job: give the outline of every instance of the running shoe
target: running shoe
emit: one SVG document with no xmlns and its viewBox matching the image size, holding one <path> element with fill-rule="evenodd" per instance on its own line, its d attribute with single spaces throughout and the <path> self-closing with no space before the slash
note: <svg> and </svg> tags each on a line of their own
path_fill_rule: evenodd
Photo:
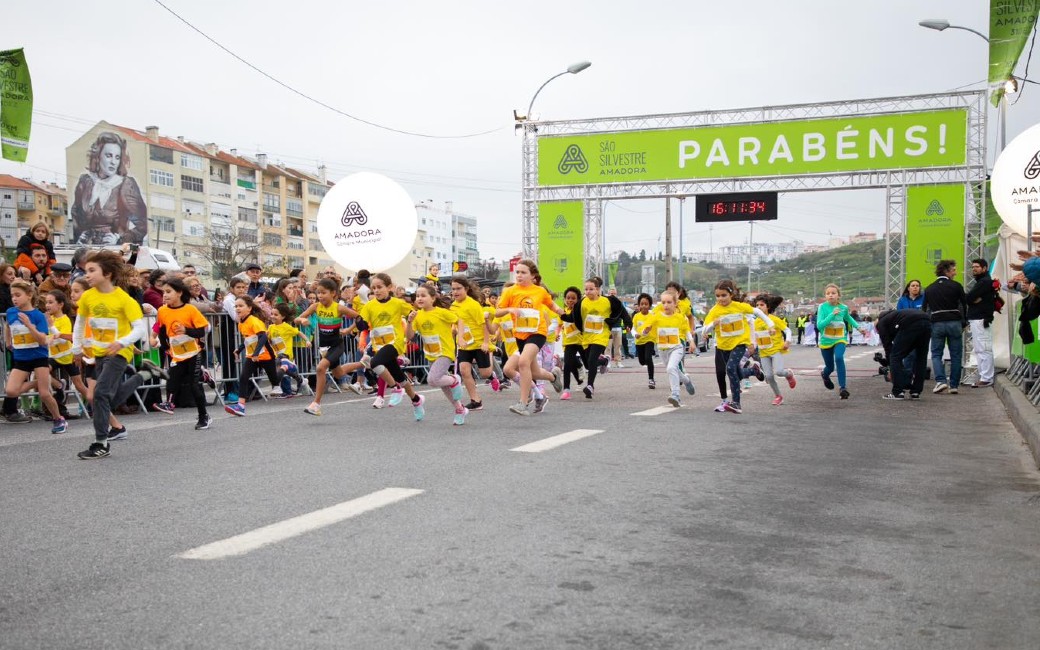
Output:
<svg viewBox="0 0 1040 650">
<path fill-rule="evenodd" d="M 754 376 L 760 381 L 765 381 L 765 376 L 760 361 L 752 360 L 751 366 Z"/>
<path fill-rule="evenodd" d="M 236 416 L 241 417 L 245 416 L 246 412 L 245 408 L 242 404 L 237 403 L 225 405 L 224 409 L 228 413 Z"/>
<path fill-rule="evenodd" d="M 533 413 L 536 414 L 543 412 L 549 400 L 544 394 L 540 392 L 534 396 L 533 403 Z"/>
<path fill-rule="evenodd" d="M 683 383 L 687 392 L 691 396 L 695 394 L 695 387 L 693 382 L 689 375 L 682 375 Z"/>
<path fill-rule="evenodd" d="M 153 404 L 153 408 L 157 411 L 172 415 L 175 411 L 175 407 L 173 403 L 168 401 Z"/>
<path fill-rule="evenodd" d="M 727 402 L 724 400 L 713 410 L 716 412 L 724 412 L 728 409 L 726 409 Z"/>
<path fill-rule="evenodd" d="M 418 400 L 413 400 L 412 403 L 414 415 L 416 421 L 422 421 L 425 415 L 424 403 L 425 399 L 423 395 L 417 395 Z"/>
<path fill-rule="evenodd" d="M 147 358 L 142 360 L 141 365 L 141 370 L 147 371 L 153 378 L 157 377 L 168 381 L 169 376 L 166 370 L 162 368 Z"/>
<path fill-rule="evenodd" d="M 849 391 L 845 388 L 844 387 L 840 389 L 839 395 L 840 399 L 845 400 L 849 399 L 850 395 Z"/>
<path fill-rule="evenodd" d="M 404 389 L 399 386 L 392 390 L 388 399 L 387 400 L 387 406 L 392 407 L 396 406 L 401 403 L 405 395 Z"/>
<path fill-rule="evenodd" d="M 464 394 L 463 392 L 462 381 L 460 376 L 456 374 L 454 377 L 455 383 L 451 387 L 451 397 L 454 402 L 460 402 L 463 398 Z"/>
<path fill-rule="evenodd" d="M 465 419 L 469 412 L 467 408 L 461 406 L 461 410 L 457 407 L 453 420 L 453 425 L 457 426 L 461 426 L 465 424 Z"/>
<path fill-rule="evenodd" d="M 949 385 L 944 382 L 937 382 L 933 389 L 933 393 L 938 394 L 944 392 L 949 389 Z"/>
<path fill-rule="evenodd" d="M 793 390 L 796 386 L 797 382 L 793 371 L 789 371 L 786 378 L 789 386 Z"/>
<path fill-rule="evenodd" d="M 17 411 L 3 416 L 6 422 L 13 424 L 29 423 L 33 421 L 32 417 L 21 411 Z"/>
<path fill-rule="evenodd" d="M 725 407 L 725 411 L 736 414 L 741 414 L 742 410 L 739 404 L 731 402 L 726 402 Z"/>
<path fill-rule="evenodd" d="M 114 427 L 110 428 L 107 435 L 107 441 L 120 441 L 128 439 L 128 433 L 126 427 L 123 426 L 118 428 Z"/>
<path fill-rule="evenodd" d="M 61 434 L 65 433 L 68 429 L 67 421 L 63 418 L 59 417 L 53 421 L 53 425 L 51 431 L 52 434 Z"/>
<path fill-rule="evenodd" d="M 315 416 L 322 416 L 322 411 L 320 406 L 317 402 L 313 402 L 305 408 L 304 411 L 307 414 Z"/>
<path fill-rule="evenodd" d="M 346 388 L 352 392 L 357 395 L 362 395 L 363 389 L 358 383 L 354 382 L 346 384 Z"/>
<path fill-rule="evenodd" d="M 482 410 L 483 406 L 482 400 L 481 403 L 472 399 L 471 402 L 465 406 L 470 411 L 477 411 Z"/>
<path fill-rule="evenodd" d="M 109 445 L 98 442 L 94 442 L 84 451 L 77 454 L 78 458 L 86 460 L 103 458 L 110 455 Z"/>
<path fill-rule="evenodd" d="M 372 403 L 372 407 L 378 409 L 382 409 L 386 405 L 384 397 L 377 396 Z"/>
<path fill-rule="evenodd" d="M 202 368 L 202 381 L 206 384 L 212 389 L 216 390 L 216 383 L 212 376 L 211 372 L 206 368 Z"/>
<path fill-rule="evenodd" d="M 592 399 L 594 392 L 594 387 L 590 385 L 586 385 L 583 389 L 584 396 L 588 399 Z"/>
<path fill-rule="evenodd" d="M 667 399 L 668 403 L 673 407 L 678 408 L 681 406 L 681 402 L 677 394 L 671 394 Z"/>
<path fill-rule="evenodd" d="M 569 390 L 565 390 L 561 393 L 560 398 L 562 400 L 570 400 L 571 398 L 571 394 Z"/>
<path fill-rule="evenodd" d="M 890 393 L 883 396 L 882 399 L 887 400 L 904 400 L 904 395 L 901 393 L 895 394 L 897 393 Z"/>
<path fill-rule="evenodd" d="M 784 399 L 783 396 L 776 396 L 772 403 L 773 406 L 780 406 L 784 403 Z"/>
<path fill-rule="evenodd" d="M 505 378 L 500 381 L 500 389 L 502 390 L 506 390 L 512 387 L 512 383 L 509 379 Z"/>
<path fill-rule="evenodd" d="M 959 390 L 958 391 L 958 387 L 952 386 L 949 389 L 949 394 L 958 394 Z"/>
<path fill-rule="evenodd" d="M 920 394 L 911 392 L 908 397 L 912 400 L 919 400 L 920 398 Z"/>
<path fill-rule="evenodd" d="M 826 375 L 824 371 L 821 371 L 820 375 L 823 381 L 825 388 L 829 390 L 833 390 L 835 386 L 833 382 L 830 377 Z"/>
<path fill-rule="evenodd" d="M 552 371 L 553 377 L 551 384 L 556 393 L 560 393 L 563 388 L 563 374 L 561 369 L 553 367 Z"/>
<path fill-rule="evenodd" d="M 577 369 L 577 383 L 580 385 L 584 383 L 585 379 L 585 371 L 583 367 L 579 366 Z"/>
<path fill-rule="evenodd" d="M 655 381 L 654 379 L 649 379 L 648 382 L 648 388 L 652 390 L 654 390 L 656 386 Z"/>
<path fill-rule="evenodd" d="M 371 369 L 371 357 L 366 354 L 361 357 L 360 362 L 365 369 Z"/>
<path fill-rule="evenodd" d="M 523 416 L 528 416 L 531 414 L 528 405 L 519 402 L 509 407 L 509 410 L 513 413 Z"/>
<path fill-rule="evenodd" d="M 208 414 L 204 416 L 199 418 L 195 426 L 195 430 L 202 430 L 209 429 L 212 422 L 212 419 Z"/>
<path fill-rule="evenodd" d="M 499 392 L 501 389 L 501 384 L 499 380 L 496 376 L 492 375 L 489 382 L 491 387 L 494 392 Z"/>
</svg>

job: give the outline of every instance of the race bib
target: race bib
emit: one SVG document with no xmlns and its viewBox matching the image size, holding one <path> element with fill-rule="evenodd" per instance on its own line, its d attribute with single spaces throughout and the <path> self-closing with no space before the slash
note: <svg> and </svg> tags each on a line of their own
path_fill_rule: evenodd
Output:
<svg viewBox="0 0 1040 650">
<path fill-rule="evenodd" d="M 845 334 L 845 324 L 842 320 L 837 322 L 832 322 L 825 327 L 824 331 L 824 335 L 830 338 L 844 338 Z"/>
<path fill-rule="evenodd" d="M 276 356 L 286 352 L 287 346 L 285 342 L 282 338 L 278 337 L 273 337 L 271 341 L 272 348 Z"/>
<path fill-rule="evenodd" d="M 604 326 L 605 318 L 598 315 L 590 314 L 586 316 L 584 323 L 584 329 L 586 333 L 593 334 L 601 334 L 604 330 Z"/>
<path fill-rule="evenodd" d="M 746 321 L 743 315 L 737 314 L 724 316 L 719 320 L 720 325 L 719 330 L 720 335 L 724 337 L 733 337 L 742 336 L 745 332 Z"/>
<path fill-rule="evenodd" d="M 475 340 L 471 331 L 462 321 L 459 321 L 459 331 L 460 341 L 463 347 L 468 347 L 474 344 Z"/>
<path fill-rule="evenodd" d="M 49 357 L 61 363 L 64 363 L 72 358 L 72 342 L 65 339 L 55 338 L 50 341 L 48 348 L 49 352 Z"/>
<path fill-rule="evenodd" d="M 171 355 L 174 359 L 181 360 L 189 358 L 199 353 L 201 349 L 198 342 L 195 338 L 185 335 L 178 335 L 170 338 L 170 351 Z"/>
<path fill-rule="evenodd" d="M 90 338 L 85 338 L 82 343 L 82 354 L 86 363 L 93 363 L 93 359 L 95 355 L 94 350 L 94 341 Z"/>
<path fill-rule="evenodd" d="M 38 348 L 39 344 L 37 340 L 31 333 L 28 327 L 20 322 L 17 322 L 10 325 L 12 341 L 12 345 L 14 349 L 27 349 Z"/>
<path fill-rule="evenodd" d="M 657 343 L 660 349 L 668 349 L 678 346 L 680 341 L 679 336 L 679 328 L 675 327 L 658 327 Z"/>
<path fill-rule="evenodd" d="M 106 348 L 108 344 L 115 342 L 118 334 L 118 321 L 114 318 L 109 318 L 91 317 L 89 321 L 95 345 L 100 348 Z"/>
<path fill-rule="evenodd" d="M 246 356 L 251 357 L 255 356 L 256 349 L 258 341 L 258 336 L 254 335 L 246 338 L 244 340 Z"/>
<path fill-rule="evenodd" d="M 573 323 L 565 323 L 563 328 L 564 344 L 569 345 L 580 343 L 580 333 L 577 328 Z"/>
<path fill-rule="evenodd" d="M 766 331 L 756 331 L 756 341 L 758 346 L 766 349 L 771 348 L 773 344 L 771 335 Z"/>
<path fill-rule="evenodd" d="M 372 329 L 371 339 L 371 343 L 374 351 L 377 351 L 383 347 L 389 345 L 393 345 L 395 341 L 395 334 L 393 326 L 384 326 Z"/>
<path fill-rule="evenodd" d="M 422 335 L 422 337 L 424 354 L 429 358 L 437 358 L 442 356 L 441 350 L 442 350 L 439 335 Z"/>
<path fill-rule="evenodd" d="M 522 333 L 537 333 L 540 322 L 540 313 L 538 309 L 519 308 L 516 320 L 516 331 Z"/>
</svg>

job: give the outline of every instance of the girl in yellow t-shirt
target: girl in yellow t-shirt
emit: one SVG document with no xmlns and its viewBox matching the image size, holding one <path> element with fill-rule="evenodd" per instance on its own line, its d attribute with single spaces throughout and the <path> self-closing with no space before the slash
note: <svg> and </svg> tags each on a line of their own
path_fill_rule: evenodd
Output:
<svg viewBox="0 0 1040 650">
<path fill-rule="evenodd" d="M 635 338 L 635 346 L 638 363 L 646 367 L 648 375 L 648 389 L 655 389 L 654 368 L 655 344 L 654 346 L 655 335 L 653 331 L 646 334 L 641 334 L 645 324 L 651 320 L 652 315 L 651 310 L 653 301 L 651 295 L 642 292 L 637 298 L 637 311 L 632 317 L 633 324 L 632 331 Z"/>
<path fill-rule="evenodd" d="M 738 414 L 742 412 L 740 404 L 740 381 L 746 377 L 755 376 L 764 382 L 764 375 L 759 364 L 752 360 L 748 367 L 742 367 L 741 363 L 749 350 L 753 352 L 756 346 L 751 338 L 748 316 L 752 314 L 766 323 L 767 329 L 771 334 L 775 334 L 774 326 L 765 313 L 755 307 L 736 299 L 741 295 L 735 284 L 730 280 L 721 280 L 714 289 L 716 303 L 707 314 L 702 327 L 705 333 L 712 332 L 716 337 L 716 372 L 724 371 L 729 381 L 732 398 L 727 400 L 725 394 L 725 386 L 720 383 L 723 401 L 715 410 Z"/>
<path fill-rule="evenodd" d="M 571 400 L 570 387 L 570 382 L 572 375 L 579 386 L 584 382 L 584 376 L 582 334 L 575 323 L 566 319 L 561 319 L 561 334 L 564 353 L 563 368 L 564 385 L 561 400 Z M 566 289 L 564 294 L 565 316 L 572 313 L 581 296 L 581 292 L 577 287 L 571 286 Z"/>
<path fill-rule="evenodd" d="M 570 320 L 583 332 L 582 339 L 585 354 L 584 363 L 588 371 L 588 379 L 583 391 L 586 398 L 591 399 L 594 393 L 594 385 L 597 373 L 601 364 L 601 359 L 612 334 L 605 322 L 613 316 L 617 316 L 624 307 L 616 297 L 606 297 L 601 294 L 602 279 L 597 276 L 592 276 L 584 284 L 585 296 L 579 300 L 571 314 L 563 316 L 564 320 Z"/>
<path fill-rule="evenodd" d="M 64 393 L 58 375 L 67 377 L 79 393 L 86 399 L 88 391 L 72 353 L 72 322 L 70 318 L 73 314 L 73 306 L 70 300 L 62 290 L 53 290 L 44 295 L 45 313 L 50 323 L 49 355 L 51 368 L 52 386 L 59 410 L 64 418 L 68 418 Z"/>
<path fill-rule="evenodd" d="M 385 403 L 391 407 L 400 404 L 405 394 L 410 398 L 416 421 L 421 421 L 424 416 L 424 398 L 416 393 L 397 359 L 406 354 L 408 340 L 405 336 L 404 322 L 413 309 L 410 304 L 393 296 L 393 282 L 389 275 L 381 273 L 371 275 L 372 298 L 362 306 L 360 314 L 370 333 L 369 339 L 374 354 L 370 359 L 367 355 L 360 360 L 364 366 L 372 369 L 375 374 L 383 379 L 391 392 Z"/>
<path fill-rule="evenodd" d="M 455 360 L 456 353 L 455 328 L 460 318 L 453 312 L 445 308 L 432 288 L 426 285 L 420 285 L 416 290 L 414 301 L 417 310 L 410 313 L 407 319 L 406 336 L 410 340 L 416 332 L 422 338 L 422 349 L 425 357 L 430 363 L 426 382 L 431 386 L 439 387 L 453 407 L 455 412 L 453 424 L 459 426 L 464 425 L 468 410 L 462 402 L 463 394 L 463 384 L 460 376 L 449 372 Z"/>
<path fill-rule="evenodd" d="M 458 318 L 458 348 L 457 355 L 458 369 L 470 401 L 466 408 L 473 410 L 483 408 L 473 374 L 473 366 L 476 365 L 480 378 L 491 380 L 492 390 L 496 392 L 500 389 L 500 383 L 493 373 L 490 353 L 490 345 L 491 331 L 487 324 L 489 314 L 484 311 L 480 303 L 483 297 L 478 287 L 462 275 L 451 278 L 451 290 L 453 301 L 449 308 Z"/>
<path fill-rule="evenodd" d="M 677 310 L 678 295 L 673 289 L 662 292 L 660 299 L 661 313 L 651 314 L 643 321 L 638 333 L 642 336 L 653 336 L 653 342 L 659 350 L 667 368 L 671 392 L 667 402 L 677 408 L 682 405 L 679 396 L 679 387 L 682 383 L 690 396 L 695 393 L 694 385 L 690 377 L 681 371 L 680 367 L 685 351 L 685 344 L 691 337 L 688 318 Z"/>
<path fill-rule="evenodd" d="M 784 399 L 780 392 L 776 379 L 780 377 L 786 379 L 791 389 L 796 387 L 796 381 L 792 370 L 783 368 L 782 352 L 786 351 L 789 347 L 791 333 L 786 320 L 781 319 L 774 314 L 775 310 L 783 303 L 783 298 L 779 296 L 767 295 L 758 295 L 755 300 L 757 308 L 767 314 L 777 333 L 770 334 L 764 324 L 760 320 L 755 320 L 755 334 L 763 373 L 767 382 L 774 392 L 775 397 L 772 403 L 776 407 L 783 404 Z"/>
</svg>

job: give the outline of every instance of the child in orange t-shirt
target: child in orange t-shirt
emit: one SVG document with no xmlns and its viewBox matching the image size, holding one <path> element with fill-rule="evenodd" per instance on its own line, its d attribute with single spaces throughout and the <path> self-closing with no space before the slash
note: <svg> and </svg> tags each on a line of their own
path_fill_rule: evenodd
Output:
<svg viewBox="0 0 1040 650">
<path fill-rule="evenodd" d="M 225 405 L 225 411 L 233 415 L 241 417 L 245 415 L 245 403 L 250 391 L 252 375 L 258 367 L 265 371 L 273 387 L 279 385 L 277 366 L 266 329 L 266 321 L 262 310 L 249 296 L 241 296 L 235 300 L 235 311 L 239 321 L 238 328 L 243 340 L 242 344 L 235 352 L 235 358 L 238 359 L 244 349 L 245 357 L 239 377 L 239 402 Z"/>
<path fill-rule="evenodd" d="M 208 429 L 212 421 L 206 410 L 206 401 L 202 385 L 201 346 L 200 339 L 204 338 L 209 328 L 209 322 L 192 303 L 190 291 L 180 279 L 169 279 L 163 287 L 163 306 L 159 307 L 156 324 L 159 331 L 152 336 L 152 345 L 156 346 L 161 341 L 170 359 L 167 384 L 167 401 L 153 405 L 156 410 L 170 414 L 174 414 L 174 400 L 181 388 L 186 384 L 197 407 L 198 415 L 195 430 Z"/>
</svg>

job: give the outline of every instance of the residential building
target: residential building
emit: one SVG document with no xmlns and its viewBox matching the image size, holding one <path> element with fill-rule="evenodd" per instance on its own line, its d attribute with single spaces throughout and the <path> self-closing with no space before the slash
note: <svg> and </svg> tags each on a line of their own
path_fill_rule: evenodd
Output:
<svg viewBox="0 0 1040 650">
<path fill-rule="evenodd" d="M 444 208 L 437 208 L 429 201 L 421 201 L 416 206 L 419 221 L 418 228 L 427 232 L 427 243 L 433 250 L 433 262 L 440 265 L 442 277 L 451 272 L 452 262 L 464 262 L 475 265 L 479 260 L 479 252 L 477 244 L 477 218 L 461 214 L 454 211 L 452 202 L 445 202 Z"/>
<path fill-rule="evenodd" d="M 454 224 L 453 229 L 453 261 L 465 262 L 471 265 L 476 264 L 480 260 L 477 242 L 477 221 L 474 217 L 453 213 Z"/>
<path fill-rule="evenodd" d="M 33 225 L 41 221 L 47 224 L 55 235 L 52 239 L 59 243 L 67 240 L 65 236 L 67 208 L 66 190 L 58 185 L 27 180 L 0 173 L 0 237 L 4 246 L 13 248 L 21 236 Z"/>
<path fill-rule="evenodd" d="M 685 257 L 697 261 L 715 262 L 728 266 L 746 266 L 750 263 L 752 269 L 758 269 L 764 264 L 793 258 L 806 252 L 806 245 L 801 241 L 796 240 L 792 242 L 773 243 L 755 242 L 750 245 L 746 244 L 720 247 L 717 252 L 709 253 L 694 253 Z"/>
</svg>

